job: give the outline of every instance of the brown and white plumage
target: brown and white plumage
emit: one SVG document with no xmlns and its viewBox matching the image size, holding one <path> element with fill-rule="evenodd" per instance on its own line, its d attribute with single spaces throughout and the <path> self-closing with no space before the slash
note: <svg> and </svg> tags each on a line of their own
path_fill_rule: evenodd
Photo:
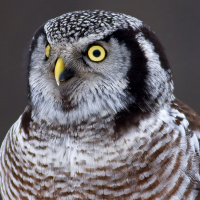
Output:
<svg viewBox="0 0 200 200">
<path fill-rule="evenodd" d="M 169 200 L 194 200 L 199 198 L 200 177 L 199 172 L 199 154 L 200 120 L 199 116 L 187 106 L 175 98 L 173 94 L 173 84 L 170 68 L 160 44 L 152 31 L 140 21 L 127 15 L 102 11 L 82 11 L 69 13 L 48 21 L 36 33 L 33 39 L 30 50 L 29 75 L 29 103 L 24 112 L 10 129 L 1 147 L 0 156 L 0 181 L 1 193 L 4 200 L 11 199 L 100 199 Z M 88 52 L 92 46 L 101 46 L 106 52 L 105 57 L 100 61 L 92 61 Z M 63 58 L 64 67 L 59 74 L 59 79 L 55 78 L 59 58 Z M 47 45 L 51 47 L 50 56 L 44 53 Z M 98 53 L 92 52 L 98 59 Z"/>
</svg>

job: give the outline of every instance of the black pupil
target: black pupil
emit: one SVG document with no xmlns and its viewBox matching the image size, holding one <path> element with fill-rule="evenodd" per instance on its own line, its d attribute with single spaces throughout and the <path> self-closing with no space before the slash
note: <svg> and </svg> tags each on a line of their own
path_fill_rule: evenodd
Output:
<svg viewBox="0 0 200 200">
<path fill-rule="evenodd" d="M 93 52 L 93 56 L 98 57 L 100 56 L 101 52 L 98 50 L 94 50 Z"/>
</svg>

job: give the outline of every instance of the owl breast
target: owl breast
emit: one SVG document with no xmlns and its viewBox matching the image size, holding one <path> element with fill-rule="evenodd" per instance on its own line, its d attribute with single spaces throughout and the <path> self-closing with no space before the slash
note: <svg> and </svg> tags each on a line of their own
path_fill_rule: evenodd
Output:
<svg viewBox="0 0 200 200">
<path fill-rule="evenodd" d="M 174 127 L 173 121 L 166 123 L 166 119 L 165 112 L 161 113 L 165 121 L 156 116 L 140 122 L 139 126 L 128 129 L 126 134 L 122 137 L 115 132 L 114 123 L 109 117 L 104 120 L 108 122 L 103 124 L 98 121 L 72 128 L 61 127 L 57 130 L 43 122 L 40 128 L 37 123 L 31 122 L 32 130 L 28 135 L 22 131 L 18 134 L 13 134 L 5 139 L 4 144 L 8 147 L 3 153 L 3 157 L 2 168 L 8 172 L 6 176 L 1 177 L 6 183 L 2 191 L 8 193 L 4 195 L 11 199 L 141 199 L 155 198 L 166 199 L 178 199 L 180 195 L 191 196 L 196 196 L 195 191 L 191 190 L 187 191 L 186 187 L 193 187 L 195 183 L 190 180 L 197 175 L 189 173 L 189 168 L 197 166 L 196 161 L 192 158 L 193 154 L 185 144 L 190 142 L 184 140 L 181 136 L 185 134 L 185 127 L 187 124 L 182 117 L 182 127 Z M 21 117 L 18 121 L 11 129 L 12 134 L 17 127 L 20 128 Z M 180 161 L 184 158 L 184 164 L 180 165 Z"/>
</svg>

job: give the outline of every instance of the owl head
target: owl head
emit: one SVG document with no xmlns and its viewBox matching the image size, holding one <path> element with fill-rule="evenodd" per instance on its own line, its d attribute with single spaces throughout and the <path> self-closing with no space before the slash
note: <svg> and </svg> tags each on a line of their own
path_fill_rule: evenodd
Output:
<svg viewBox="0 0 200 200">
<path fill-rule="evenodd" d="M 48 118 L 49 122 L 57 122 L 61 124 L 70 123 L 76 123 L 95 118 L 101 118 L 107 115 L 114 116 L 123 112 L 129 112 L 144 115 L 149 113 L 156 112 L 164 106 L 168 106 L 173 98 L 173 83 L 171 79 L 171 72 L 166 58 L 161 45 L 152 30 L 136 18 L 123 14 L 95 10 L 97 11 L 80 11 L 68 13 L 48 21 L 37 30 L 32 40 L 30 51 L 29 67 L 28 71 L 29 77 L 28 81 L 29 89 L 29 103 L 32 107 L 35 116 L 39 117 L 39 119 Z"/>
</svg>

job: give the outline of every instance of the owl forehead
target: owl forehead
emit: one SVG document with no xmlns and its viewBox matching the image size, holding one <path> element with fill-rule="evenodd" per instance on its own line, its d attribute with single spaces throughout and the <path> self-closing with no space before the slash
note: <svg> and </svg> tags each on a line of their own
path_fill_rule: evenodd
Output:
<svg viewBox="0 0 200 200">
<path fill-rule="evenodd" d="M 77 11 L 69 13 L 64 14 L 48 21 L 44 26 L 45 31 L 47 35 L 47 38 L 50 43 L 61 42 L 61 41 L 70 42 L 78 41 L 80 38 L 84 38 L 90 36 L 96 37 L 94 38 L 100 39 L 109 34 L 119 29 L 128 28 L 130 25 L 134 30 L 142 25 L 141 21 L 133 17 L 124 14 L 101 11 L 95 10 L 97 11 Z"/>
</svg>

